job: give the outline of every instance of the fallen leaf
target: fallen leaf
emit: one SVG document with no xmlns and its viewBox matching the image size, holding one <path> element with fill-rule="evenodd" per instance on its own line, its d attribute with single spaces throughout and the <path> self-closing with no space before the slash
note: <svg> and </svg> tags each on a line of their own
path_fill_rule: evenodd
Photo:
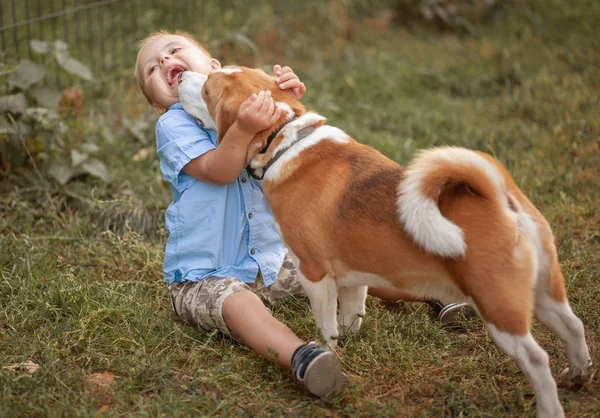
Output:
<svg viewBox="0 0 600 418">
<path fill-rule="evenodd" d="M 12 371 L 21 372 L 22 372 L 30 374 L 33 374 L 37 372 L 40 366 L 30 360 L 29 361 L 9 366 L 4 367 Z"/>
<path fill-rule="evenodd" d="M 107 387 L 113 383 L 115 377 L 113 373 L 106 371 L 105 372 L 92 374 L 88 379 L 88 383 L 89 382 L 100 387 Z"/>
<path fill-rule="evenodd" d="M 2 158 L 1 154 L 0 156 L 0 176 L 2 176 L 8 174 L 11 170 L 12 167 L 10 162 L 7 160 Z"/>
<path fill-rule="evenodd" d="M 222 399 L 223 395 L 222 394 L 218 389 L 204 385 L 200 385 L 202 386 L 200 388 L 203 394 L 203 395 L 215 401 Z"/>
</svg>

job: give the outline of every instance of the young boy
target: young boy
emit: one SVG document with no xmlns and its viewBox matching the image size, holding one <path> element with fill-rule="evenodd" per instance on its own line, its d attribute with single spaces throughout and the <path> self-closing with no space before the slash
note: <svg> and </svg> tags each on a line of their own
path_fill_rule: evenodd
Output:
<svg viewBox="0 0 600 418">
<path fill-rule="evenodd" d="M 260 182 L 247 174 L 245 168 L 247 147 L 255 134 L 272 125 L 280 116 L 269 92 L 257 92 L 240 107 L 236 122 L 226 133 L 217 148 L 216 132 L 203 129 L 183 110 L 178 97 L 178 74 L 188 70 L 207 74 L 220 68 L 220 64 L 189 34 L 182 32 L 158 32 L 143 40 L 136 62 L 136 75 L 140 89 L 160 117 L 155 128 L 161 170 L 172 191 L 173 202 L 166 211 L 166 227 L 169 233 L 163 264 L 163 272 L 174 311 L 183 321 L 195 324 L 206 330 L 217 330 L 247 344 L 259 354 L 291 369 L 295 378 L 313 395 L 324 396 L 338 392 L 349 383 L 334 354 L 311 343 L 305 344 L 285 325 L 273 317 L 265 305 L 288 295 L 304 295 L 293 265 L 277 232 L 272 214 L 267 205 Z M 279 87 L 301 98 L 307 89 L 290 68 L 276 65 L 274 70 Z M 388 300 L 407 295 L 385 289 L 372 289 L 378 296 Z"/>
<path fill-rule="evenodd" d="M 245 168 L 247 147 L 256 133 L 270 126 L 280 115 L 269 92 L 257 92 L 240 107 L 236 121 L 216 147 L 216 132 L 203 129 L 183 110 L 178 98 L 178 74 L 188 70 L 207 74 L 220 68 L 220 64 L 190 34 L 158 32 L 143 41 L 135 64 L 139 87 L 159 117 L 156 127 L 157 144 L 161 170 L 172 191 L 173 202 L 166 211 L 166 225 L 169 235 L 164 255 L 163 271 L 174 310 L 183 321 L 196 324 L 206 330 L 217 330 L 247 344 L 255 351 L 266 358 L 272 358 L 282 366 L 291 368 L 294 376 L 311 394 L 325 396 L 338 392 L 348 384 L 348 378 L 341 370 L 335 354 L 313 344 L 305 344 L 285 325 L 273 317 L 265 305 L 282 296 L 302 293 L 293 264 L 286 256 L 286 250 L 276 230 L 274 220 L 265 200 L 261 183 L 247 174 Z M 279 87 L 301 98 L 307 89 L 290 68 L 276 65 L 274 69 Z"/>
</svg>

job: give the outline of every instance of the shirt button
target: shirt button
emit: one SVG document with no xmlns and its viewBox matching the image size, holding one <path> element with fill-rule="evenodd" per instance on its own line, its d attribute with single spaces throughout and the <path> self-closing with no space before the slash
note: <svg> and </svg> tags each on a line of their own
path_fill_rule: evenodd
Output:
<svg viewBox="0 0 600 418">
<path fill-rule="evenodd" d="M 253 214 L 251 213 L 252 212 L 248 213 L 248 218 L 251 219 L 253 218 Z"/>
<path fill-rule="evenodd" d="M 253 247 L 250 251 L 250 254 L 254 255 L 256 251 L 255 250 Z"/>
<path fill-rule="evenodd" d="M 248 182 L 247 181 L 247 178 L 246 177 L 242 177 L 241 181 L 244 183 Z"/>
</svg>

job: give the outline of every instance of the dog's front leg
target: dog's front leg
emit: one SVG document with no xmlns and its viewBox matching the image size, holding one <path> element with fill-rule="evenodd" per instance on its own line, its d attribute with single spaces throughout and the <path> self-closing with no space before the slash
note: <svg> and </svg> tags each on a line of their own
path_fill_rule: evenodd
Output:
<svg viewBox="0 0 600 418">
<path fill-rule="evenodd" d="M 337 314 L 337 287 L 335 279 L 329 275 L 325 275 L 320 281 L 312 282 L 307 279 L 301 274 L 298 275 L 305 291 L 309 298 L 317 326 L 320 331 L 325 344 L 331 348 L 335 348 L 339 336 L 336 312 Z"/>
<path fill-rule="evenodd" d="M 339 312 L 338 318 L 340 337 L 356 332 L 359 330 L 366 312 L 365 307 L 365 302 L 367 295 L 367 286 L 353 286 L 349 287 L 339 287 L 338 289 L 340 310 Z"/>
</svg>

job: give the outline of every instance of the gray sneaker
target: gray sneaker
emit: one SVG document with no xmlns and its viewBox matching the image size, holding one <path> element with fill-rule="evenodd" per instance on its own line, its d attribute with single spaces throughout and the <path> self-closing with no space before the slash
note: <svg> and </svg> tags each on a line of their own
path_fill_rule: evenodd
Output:
<svg viewBox="0 0 600 418">
<path fill-rule="evenodd" d="M 312 342 L 301 346 L 294 352 L 292 359 L 292 369 L 294 376 L 298 382 L 302 383 L 306 390 L 312 394 L 319 397 L 326 397 L 341 392 L 349 383 L 349 379 L 347 375 L 341 371 L 341 367 L 336 355 L 332 352 L 318 346 Z"/>
<path fill-rule="evenodd" d="M 451 303 L 446 305 L 440 310 L 438 314 L 438 318 L 442 324 L 442 327 L 445 328 L 450 329 L 459 327 L 457 321 L 461 314 L 465 318 L 469 318 L 477 315 L 475 312 L 467 303 Z"/>
<path fill-rule="evenodd" d="M 431 300 L 427 302 L 433 310 L 435 314 L 442 324 L 442 327 L 449 330 L 459 330 L 463 329 L 458 322 L 459 317 L 470 318 L 476 316 L 476 312 L 466 303 L 452 303 L 445 305 L 441 302 L 437 300 Z"/>
</svg>

